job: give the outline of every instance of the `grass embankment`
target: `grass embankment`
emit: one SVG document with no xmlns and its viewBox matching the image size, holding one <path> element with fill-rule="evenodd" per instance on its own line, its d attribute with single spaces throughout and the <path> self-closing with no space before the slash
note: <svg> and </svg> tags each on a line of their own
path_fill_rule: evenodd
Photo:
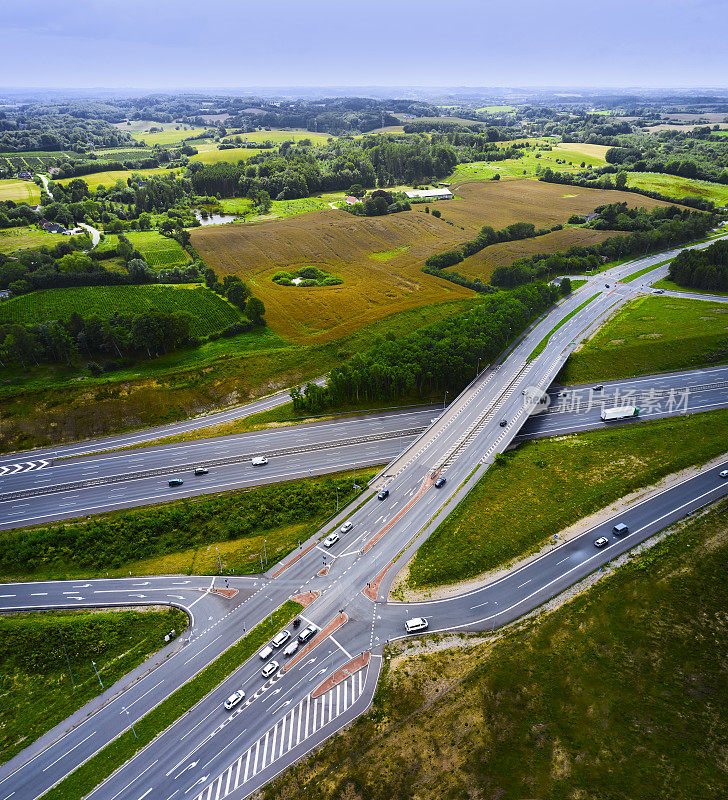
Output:
<svg viewBox="0 0 728 800">
<path fill-rule="evenodd" d="M 247 574 L 261 572 L 261 556 L 267 552 L 268 567 L 281 559 L 319 528 L 336 510 L 336 487 L 341 508 L 358 495 L 353 486 L 353 471 L 347 471 L 324 477 L 316 477 L 166 503 L 137 509 L 117 511 L 88 518 L 0 532 L 0 573 L 6 580 L 74 578 L 156 574 L 210 574 L 218 571 L 218 547 L 224 574 Z M 378 470 L 371 468 L 357 471 L 357 482 L 363 487 Z"/>
<path fill-rule="evenodd" d="M 172 694 L 135 724 L 136 736 L 129 729 L 122 734 L 43 796 L 43 800 L 75 800 L 86 795 L 184 714 L 229 676 L 303 608 L 298 602 L 287 602 L 216 659 L 195 677 Z"/>
<path fill-rule="evenodd" d="M 709 363 L 719 363 L 728 359 L 728 307 L 725 303 L 656 296 L 649 296 L 632 301 L 570 357 L 557 379 L 563 383 L 579 383 L 597 380 L 617 379 L 658 372 L 693 368 Z"/>
<path fill-rule="evenodd" d="M 478 797 L 517 800 L 521 798 L 601 800 L 691 800 L 723 797 L 728 780 L 725 753 L 728 749 L 728 686 L 725 669 L 728 653 L 725 619 L 728 596 L 725 567 L 728 556 L 728 502 L 626 565 L 560 610 L 505 634 L 500 641 L 464 649 L 409 656 L 384 673 L 371 712 L 292 769 L 264 792 L 264 800 L 320 800 L 416 797 L 420 800 Z"/>
<path fill-rule="evenodd" d="M 664 278 L 654 283 L 653 287 L 671 291 L 687 293 L 696 293 L 706 295 L 728 296 L 728 292 L 722 292 L 705 289 L 697 289 L 680 285 L 666 278 Z"/>
<path fill-rule="evenodd" d="M 164 636 L 174 629 L 178 634 L 188 626 L 187 614 L 175 608 L 163 611 L 135 611 L 92 613 L 81 611 L 44 612 L 0 617 L 0 682 L 3 700 L 0 704 L 0 764 L 5 762 L 103 691 L 92 665 L 92 659 L 105 686 L 109 687 L 165 644 Z"/>
<path fill-rule="evenodd" d="M 528 358 L 529 361 L 533 359 L 541 353 L 545 348 L 551 336 L 567 322 L 592 301 L 601 294 L 601 292 L 597 292 L 564 317 L 539 343 Z"/>
<path fill-rule="evenodd" d="M 95 378 L 84 372 L 61 365 L 4 371 L 5 383 L 0 389 L 0 412 L 4 421 L 0 430 L 0 450 L 6 451 L 81 439 L 185 418 L 207 410 L 240 402 L 321 376 L 353 354 L 375 345 L 386 337 L 405 335 L 424 326 L 466 311 L 480 302 L 479 297 L 459 301 L 436 304 L 395 314 L 331 342 L 306 346 L 294 346 L 267 328 L 257 328 L 244 335 L 207 343 L 198 348 L 180 351 L 151 361 L 140 361 L 126 368 Z"/>
<path fill-rule="evenodd" d="M 241 319 L 241 314 L 237 308 L 204 286 L 189 284 L 175 286 L 159 285 L 96 287 L 81 287 L 41 290 L 10 299 L 0 305 L 0 323 L 34 324 L 54 320 L 68 320 L 73 312 L 77 312 L 85 318 L 95 315 L 107 320 L 112 314 L 132 315 L 154 311 L 168 314 L 175 313 L 185 313 L 190 315 L 190 333 L 195 336 L 203 336 L 223 329 Z"/>
<path fill-rule="evenodd" d="M 442 523 L 418 551 L 410 565 L 408 583 L 411 588 L 425 588 L 470 579 L 538 550 L 554 534 L 631 492 L 654 484 L 665 476 L 690 466 L 703 463 L 727 451 L 728 409 L 531 442 L 506 455 L 490 468 L 467 497 Z"/>
</svg>

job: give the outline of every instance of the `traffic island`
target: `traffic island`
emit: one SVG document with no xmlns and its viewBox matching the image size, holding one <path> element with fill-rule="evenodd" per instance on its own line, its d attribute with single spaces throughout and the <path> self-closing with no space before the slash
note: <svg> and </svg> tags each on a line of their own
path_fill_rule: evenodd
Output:
<svg viewBox="0 0 728 800">
<path fill-rule="evenodd" d="M 311 698 L 315 699 L 331 689 L 368 665 L 370 657 L 370 652 L 368 651 L 353 659 L 345 665 L 339 668 L 322 682 L 319 686 L 315 688 L 311 694 Z"/>
</svg>

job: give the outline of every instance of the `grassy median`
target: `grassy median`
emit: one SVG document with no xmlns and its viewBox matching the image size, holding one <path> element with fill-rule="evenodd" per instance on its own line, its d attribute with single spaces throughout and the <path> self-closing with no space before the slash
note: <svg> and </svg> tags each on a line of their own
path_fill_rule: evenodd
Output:
<svg viewBox="0 0 728 800">
<path fill-rule="evenodd" d="M 654 484 L 663 477 L 686 467 L 702 463 L 727 451 L 728 409 L 705 413 L 529 442 L 497 460 L 467 497 L 440 525 L 418 551 L 410 565 L 408 583 L 411 588 L 426 588 L 472 578 L 537 550 L 554 534 L 632 491 Z"/>
<path fill-rule="evenodd" d="M 723 798 L 728 784 L 728 704 L 726 611 L 728 600 L 725 566 L 728 559 L 728 501 L 607 577 L 582 596 L 546 617 L 504 634 L 500 641 L 469 648 L 413 655 L 386 668 L 371 712 L 263 791 L 263 800 L 384 800 L 464 798 L 618 800 L 709 800 Z"/>
<path fill-rule="evenodd" d="M 43 796 L 43 800 L 77 800 L 87 794 L 213 690 L 261 647 L 269 639 L 299 613 L 303 606 L 293 601 L 287 601 L 283 606 L 267 618 L 221 655 L 190 681 L 173 693 L 135 724 L 136 736 L 128 729 Z"/>
</svg>

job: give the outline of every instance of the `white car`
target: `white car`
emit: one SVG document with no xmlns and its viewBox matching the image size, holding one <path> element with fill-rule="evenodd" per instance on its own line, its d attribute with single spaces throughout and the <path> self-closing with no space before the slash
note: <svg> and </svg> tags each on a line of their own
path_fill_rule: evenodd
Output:
<svg viewBox="0 0 728 800">
<path fill-rule="evenodd" d="M 607 545 L 608 545 L 609 541 L 606 537 L 600 537 L 594 541 L 594 546 L 598 548 L 601 548 Z"/>
<path fill-rule="evenodd" d="M 325 539 L 323 543 L 324 547 L 329 548 L 339 541 L 340 537 L 337 533 L 332 533 Z"/>
<path fill-rule="evenodd" d="M 347 521 L 342 525 L 339 532 L 344 534 L 350 531 L 353 527 L 353 523 L 349 521 Z"/>
<path fill-rule="evenodd" d="M 411 633 L 423 630 L 426 630 L 429 626 L 427 619 L 423 618 L 413 618 L 405 622 L 405 629 L 407 633 Z"/>
<path fill-rule="evenodd" d="M 225 710 L 231 710 L 242 701 L 245 697 L 245 693 L 242 689 L 237 691 L 227 698 L 224 704 Z"/>
<path fill-rule="evenodd" d="M 306 643 L 310 639 L 317 633 L 319 629 L 315 624 L 311 623 L 301 632 L 298 637 L 298 641 L 302 644 Z"/>
<path fill-rule="evenodd" d="M 271 661 L 265 666 L 261 672 L 261 676 L 264 678 L 268 678 L 274 674 L 279 669 L 279 665 L 277 661 Z"/>
<path fill-rule="evenodd" d="M 290 639 L 291 633 L 287 630 L 283 630 L 276 635 L 272 640 L 271 644 L 277 649 Z"/>
<path fill-rule="evenodd" d="M 273 652 L 273 648 L 269 645 L 261 651 L 259 655 L 261 660 L 265 660 L 271 656 Z"/>
<path fill-rule="evenodd" d="M 259 456 L 251 458 L 251 462 L 252 466 L 260 466 L 265 465 L 269 462 L 265 456 Z"/>
<path fill-rule="evenodd" d="M 299 644 L 298 639 L 295 639 L 287 645 L 283 652 L 286 657 L 292 656 L 298 650 Z"/>
<path fill-rule="evenodd" d="M 728 470 L 724 470 L 719 473 L 719 475 L 720 477 L 726 479 L 728 478 Z"/>
</svg>

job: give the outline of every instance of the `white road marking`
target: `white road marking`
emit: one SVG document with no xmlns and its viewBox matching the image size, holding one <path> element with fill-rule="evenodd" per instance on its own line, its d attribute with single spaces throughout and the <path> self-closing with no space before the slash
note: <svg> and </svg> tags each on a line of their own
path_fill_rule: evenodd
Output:
<svg viewBox="0 0 728 800">
<path fill-rule="evenodd" d="M 44 772 L 51 768 L 63 758 L 89 739 L 96 734 L 93 731 L 91 734 L 64 753 L 60 756 L 54 761 L 41 771 Z"/>
<path fill-rule="evenodd" d="M 183 662 L 184 666 L 203 652 L 220 638 L 221 638 L 222 634 L 220 634 L 214 639 L 206 645 L 200 650 L 188 659 L 187 661 Z"/>
</svg>

